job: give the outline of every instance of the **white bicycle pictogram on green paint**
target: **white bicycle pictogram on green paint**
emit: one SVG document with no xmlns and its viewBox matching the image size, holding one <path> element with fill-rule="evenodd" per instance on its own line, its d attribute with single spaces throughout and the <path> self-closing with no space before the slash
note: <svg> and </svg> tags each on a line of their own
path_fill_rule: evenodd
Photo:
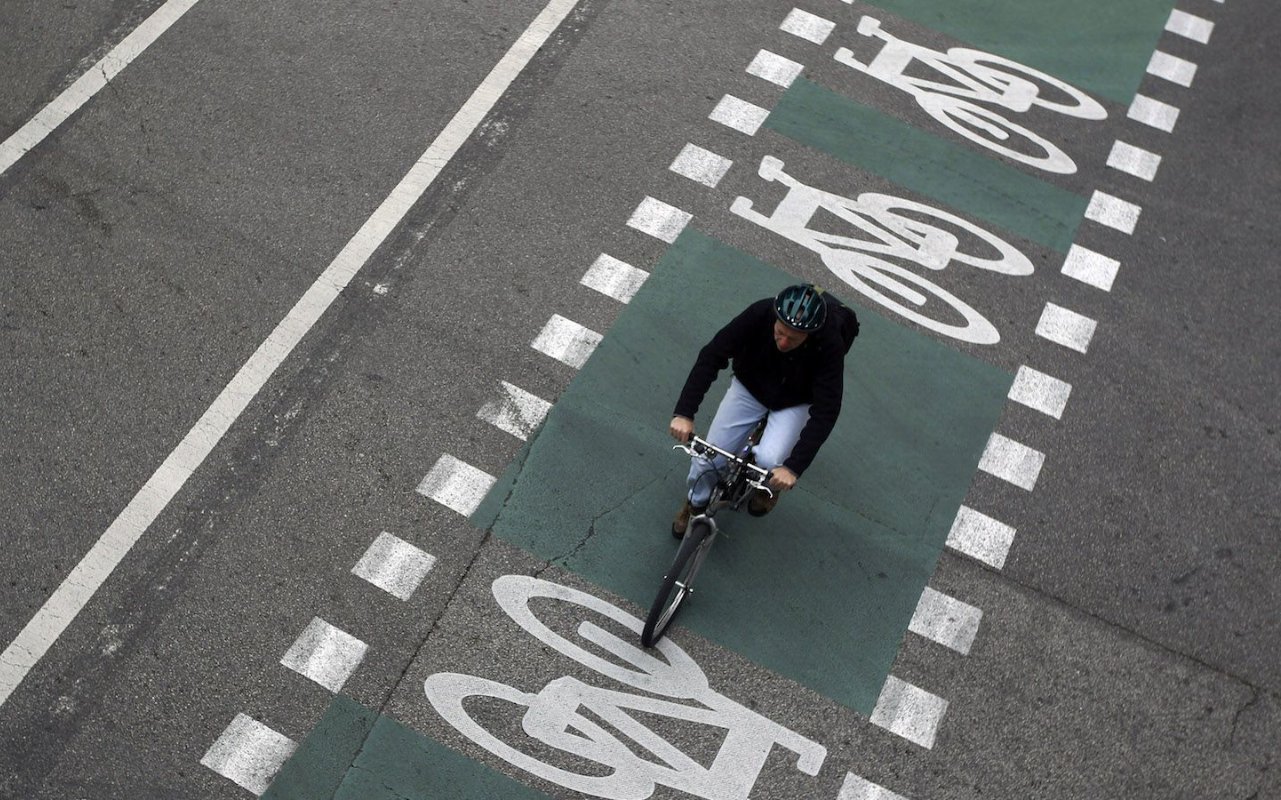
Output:
<svg viewBox="0 0 1281 800">
<path fill-rule="evenodd" d="M 860 62 L 849 48 L 839 48 L 835 60 L 910 94 L 921 108 L 943 125 L 982 146 L 1007 157 L 1051 173 L 1075 174 L 1077 165 L 1069 155 L 1045 137 L 1010 120 L 988 106 L 995 106 L 1009 112 L 1024 113 L 1035 107 L 1083 119 L 1100 120 L 1108 116 L 1103 106 L 1080 90 L 1064 82 L 1015 61 L 976 49 L 953 47 L 943 53 L 898 38 L 883 31 L 878 20 L 864 15 L 857 26 L 858 34 L 880 38 L 885 43 L 869 63 Z M 907 75 L 914 62 L 925 65 L 949 83 Z"/>
<path fill-rule="evenodd" d="M 1031 275 L 1034 265 L 1021 251 L 991 233 L 955 215 L 919 202 L 877 193 L 862 193 L 854 199 L 811 187 L 785 173 L 782 160 L 769 156 L 762 159 L 758 173 L 764 180 L 782 182 L 789 191 L 768 217 L 753 210 L 753 201 L 740 195 L 732 203 L 731 212 L 816 252 L 828 269 L 869 299 L 935 332 L 968 342 L 987 345 L 997 343 L 1001 338 L 995 326 L 973 307 L 936 284 L 904 267 L 906 263 L 939 272 L 953 262 L 1012 276 Z M 825 211 L 847 228 L 861 232 L 863 236 L 852 236 L 811 228 L 818 211 Z M 962 250 L 962 236 L 968 249 L 977 242 L 990 253 L 973 253 Z"/>
</svg>

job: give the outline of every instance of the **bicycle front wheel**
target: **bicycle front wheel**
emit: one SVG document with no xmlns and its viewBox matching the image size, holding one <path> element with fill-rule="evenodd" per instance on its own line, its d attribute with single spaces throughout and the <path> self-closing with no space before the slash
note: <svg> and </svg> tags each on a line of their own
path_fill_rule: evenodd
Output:
<svg viewBox="0 0 1281 800">
<path fill-rule="evenodd" d="M 641 636 L 641 642 L 644 647 L 651 647 L 661 638 L 692 591 L 693 583 L 698 571 L 710 549 L 713 539 L 711 526 L 706 519 L 697 518 L 691 522 L 673 563 L 665 575 L 645 621 Z"/>
</svg>

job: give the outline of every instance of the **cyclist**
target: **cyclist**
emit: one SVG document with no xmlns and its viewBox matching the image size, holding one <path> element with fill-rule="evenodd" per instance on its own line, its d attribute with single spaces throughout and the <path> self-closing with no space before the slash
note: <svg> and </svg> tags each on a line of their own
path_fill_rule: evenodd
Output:
<svg viewBox="0 0 1281 800">
<path fill-rule="evenodd" d="M 773 509 L 778 493 L 792 489 L 834 427 L 843 401 L 843 360 L 859 327 L 854 312 L 810 283 L 787 286 L 774 297 L 754 302 L 716 333 L 700 351 L 681 392 L 668 430 L 671 436 L 684 444 L 694 434 L 694 417 L 716 376 L 732 361 L 733 379 L 717 410 L 706 440 L 728 452 L 738 452 L 760 420 L 767 421 L 759 443 L 754 447 L 755 463 L 773 471 L 770 483 L 775 495 L 759 492 L 749 500 L 748 513 L 761 517 Z M 672 525 L 672 535 L 682 538 L 690 518 L 705 511 L 714 481 L 702 477 L 717 466 L 710 459 L 694 458 L 689 472 L 689 492 Z"/>
</svg>

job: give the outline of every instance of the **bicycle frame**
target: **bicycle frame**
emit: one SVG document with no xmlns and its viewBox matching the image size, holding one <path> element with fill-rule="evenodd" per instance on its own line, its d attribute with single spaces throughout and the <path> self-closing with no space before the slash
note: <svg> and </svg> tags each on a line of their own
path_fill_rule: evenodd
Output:
<svg viewBox="0 0 1281 800">
<path fill-rule="evenodd" d="M 711 459 L 718 457 L 726 459 L 725 468 L 716 468 L 717 482 L 706 510 L 701 516 L 706 517 L 715 536 L 717 527 L 713 518 L 717 511 L 727 507 L 736 510 L 756 490 L 763 491 L 772 496 L 773 492 L 768 486 L 770 472 L 748 460 L 750 445 L 740 454 L 731 453 L 696 436 L 686 445 L 676 445 L 672 449 L 684 451 L 692 457 Z"/>
</svg>

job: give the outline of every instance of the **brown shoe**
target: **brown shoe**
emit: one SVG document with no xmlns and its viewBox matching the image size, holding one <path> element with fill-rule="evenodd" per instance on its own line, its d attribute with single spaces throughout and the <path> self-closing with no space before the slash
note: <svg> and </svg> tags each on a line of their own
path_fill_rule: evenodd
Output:
<svg viewBox="0 0 1281 800">
<path fill-rule="evenodd" d="M 673 521 L 671 528 L 671 532 L 674 538 L 682 539 L 687 529 L 689 521 L 693 517 L 703 513 L 707 507 L 695 507 L 687 499 L 682 505 Z"/>
<path fill-rule="evenodd" d="M 779 493 L 770 494 L 760 490 L 757 490 L 748 501 L 748 512 L 753 516 L 759 517 L 764 516 L 771 512 L 778 501 Z"/>
</svg>

